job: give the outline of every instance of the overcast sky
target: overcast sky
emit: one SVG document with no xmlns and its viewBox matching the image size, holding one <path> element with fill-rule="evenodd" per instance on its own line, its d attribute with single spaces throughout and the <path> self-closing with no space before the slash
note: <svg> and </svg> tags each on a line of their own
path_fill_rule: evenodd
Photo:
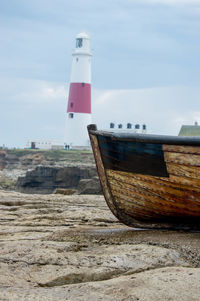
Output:
<svg viewBox="0 0 200 301">
<path fill-rule="evenodd" d="M 200 90 L 199 86 L 200 76 L 200 0 L 79 0 L 75 1 L 67 0 L 0 0 L 0 145 L 24 147 L 27 139 L 55 139 L 62 142 L 64 136 L 68 89 L 71 67 L 71 53 L 75 45 L 75 35 L 82 31 L 86 31 L 90 34 L 93 54 L 92 65 L 92 96 L 93 118 L 99 127 L 106 127 L 111 120 L 117 123 L 131 122 L 136 123 L 146 123 L 150 133 L 177 134 L 182 124 L 193 124 L 195 120 L 200 122 L 200 104 L 199 100 Z"/>
</svg>

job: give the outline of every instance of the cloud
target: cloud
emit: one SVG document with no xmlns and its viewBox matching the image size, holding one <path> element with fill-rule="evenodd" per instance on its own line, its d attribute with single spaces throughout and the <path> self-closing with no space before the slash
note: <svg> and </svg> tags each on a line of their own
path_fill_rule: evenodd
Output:
<svg viewBox="0 0 200 301">
<path fill-rule="evenodd" d="M 13 0 L 11 5 L 5 1 L 0 1 L 0 40 L 1 44 L 0 51 L 0 74 L 8 76 L 24 77 L 46 81 L 61 81 L 69 78 L 71 62 L 71 53 L 74 46 L 75 34 L 82 30 L 90 31 L 94 56 L 93 61 L 93 71 L 95 85 L 104 89 L 117 88 L 135 88 L 168 85 L 184 85 L 200 81 L 200 65 L 198 57 L 200 50 L 199 36 L 200 26 L 199 16 L 196 15 L 197 8 L 193 9 L 193 4 L 198 2 L 191 0 L 190 2 L 185 0 L 178 1 L 162 0 L 143 0 L 142 4 L 139 0 L 98 1 L 86 0 L 83 5 L 81 0 L 74 2 L 65 1 Z M 187 3 L 186 7 L 180 8 L 180 3 Z M 167 9 L 162 3 L 171 5 Z M 173 7 L 173 3 L 178 3 L 179 7 Z"/>
<path fill-rule="evenodd" d="M 177 135 L 180 129 L 183 124 L 192 124 L 196 121 L 200 122 L 200 118 L 198 100 L 198 96 L 200 92 L 200 88 L 188 87 L 157 87 L 149 89 L 116 90 L 102 91 L 94 102 L 93 117 L 93 121 L 101 128 L 108 128 L 111 121 L 117 124 L 122 123 L 125 127 L 128 122 L 135 124 L 147 124 L 148 130 L 149 133 L 160 134 Z"/>
<path fill-rule="evenodd" d="M 167 5 L 174 6 L 178 5 L 182 6 L 187 5 L 200 5 L 200 0 L 142 0 L 139 2 L 143 2 L 149 4 L 156 4 Z"/>
<path fill-rule="evenodd" d="M 67 102 L 66 96 L 67 94 L 67 86 L 63 83 L 59 83 L 35 80 L 3 78 L 1 78 L 2 87 L 2 94 L 0 102 L 1 107 L 0 114 L 0 126 L 1 130 L 0 135 L 0 145 L 5 144 L 8 146 L 23 147 L 28 139 L 54 139 L 62 141 L 64 136 L 64 131 Z"/>
<path fill-rule="evenodd" d="M 2 87 L 1 90 L 1 97 L 5 102 L 5 97 L 11 102 L 18 105 L 24 104 L 33 103 L 37 104 L 38 102 L 42 104 L 56 100 L 58 101 L 66 96 L 66 92 L 67 86 L 60 84 L 62 83 L 44 81 L 38 80 L 18 78 L 19 79 L 13 78 L 5 78 L 1 78 Z"/>
</svg>

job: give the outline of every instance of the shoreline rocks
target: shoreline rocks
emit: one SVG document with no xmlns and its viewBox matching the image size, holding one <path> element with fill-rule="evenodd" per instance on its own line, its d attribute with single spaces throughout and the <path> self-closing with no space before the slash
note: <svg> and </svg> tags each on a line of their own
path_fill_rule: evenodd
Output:
<svg viewBox="0 0 200 301">
<path fill-rule="evenodd" d="M 92 166 L 75 166 L 60 167 L 56 166 L 38 166 L 33 170 L 27 171 L 26 175 L 18 178 L 16 185 L 16 190 L 20 192 L 27 193 L 39 193 L 46 194 L 53 193 L 57 189 L 61 188 L 64 189 L 68 189 L 77 190 L 77 193 L 82 194 L 101 194 L 101 190 L 99 180 L 97 176 L 96 167 Z"/>
<path fill-rule="evenodd" d="M 48 194 L 59 188 L 66 189 L 76 190 L 76 193 L 91 194 L 101 194 L 101 189 L 97 175 L 92 152 L 88 151 L 50 151 L 30 150 L 0 150 L 0 189 L 15 190 L 25 193 L 39 193 Z"/>
</svg>

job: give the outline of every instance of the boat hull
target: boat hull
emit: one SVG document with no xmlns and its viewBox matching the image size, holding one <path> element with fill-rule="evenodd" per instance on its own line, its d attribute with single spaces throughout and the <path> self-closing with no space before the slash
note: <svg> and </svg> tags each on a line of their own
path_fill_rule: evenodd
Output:
<svg viewBox="0 0 200 301">
<path fill-rule="evenodd" d="M 113 133 L 97 131 L 96 126 L 90 125 L 88 129 L 92 147 L 103 192 L 107 203 L 114 215 L 122 222 L 130 227 L 150 228 L 193 229 L 200 229 L 200 140 L 196 139 L 190 141 L 177 138 L 177 139 L 154 138 L 149 135 L 133 135 L 133 137 L 120 135 L 113 135 Z"/>
</svg>

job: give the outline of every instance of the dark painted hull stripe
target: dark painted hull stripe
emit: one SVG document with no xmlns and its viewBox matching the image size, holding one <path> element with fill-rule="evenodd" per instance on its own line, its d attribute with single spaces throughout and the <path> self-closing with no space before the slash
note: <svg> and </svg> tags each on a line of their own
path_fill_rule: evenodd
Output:
<svg viewBox="0 0 200 301">
<path fill-rule="evenodd" d="M 117 170 L 143 174 L 144 175 L 149 175 L 161 177 L 170 177 L 167 171 L 166 164 L 164 158 L 164 153 L 162 149 L 162 145 L 156 144 L 150 144 L 138 142 L 126 141 L 118 141 L 114 140 L 112 141 L 110 137 L 106 137 L 98 136 L 98 141 L 103 163 L 106 168 Z"/>
</svg>

